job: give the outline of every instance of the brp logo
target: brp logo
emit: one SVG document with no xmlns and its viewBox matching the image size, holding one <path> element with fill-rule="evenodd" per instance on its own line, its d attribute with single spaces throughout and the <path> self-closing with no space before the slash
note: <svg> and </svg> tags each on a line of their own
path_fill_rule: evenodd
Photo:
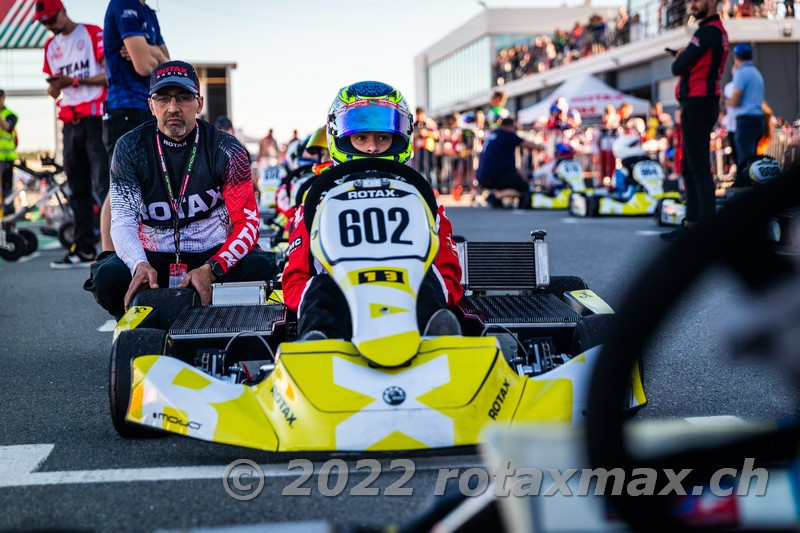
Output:
<svg viewBox="0 0 800 533">
<path fill-rule="evenodd" d="M 389 405 L 396 406 L 404 402 L 406 398 L 406 393 L 401 387 L 391 386 L 384 390 L 382 396 L 383 400 Z"/>
</svg>

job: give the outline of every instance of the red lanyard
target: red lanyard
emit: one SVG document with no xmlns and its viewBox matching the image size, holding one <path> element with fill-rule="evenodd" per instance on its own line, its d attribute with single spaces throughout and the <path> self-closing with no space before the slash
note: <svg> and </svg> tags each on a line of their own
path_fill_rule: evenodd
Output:
<svg viewBox="0 0 800 533">
<path fill-rule="evenodd" d="M 197 150 L 199 143 L 200 130 L 199 125 L 196 128 L 195 139 L 187 166 L 184 179 L 177 199 L 174 195 L 168 170 L 165 158 L 163 154 L 162 141 L 158 130 L 156 127 L 156 142 L 165 184 L 167 192 L 173 212 L 173 228 L 176 259 L 176 263 L 180 264 L 180 244 L 179 219 L 180 207 L 184 199 L 195 160 Z"/>
</svg>

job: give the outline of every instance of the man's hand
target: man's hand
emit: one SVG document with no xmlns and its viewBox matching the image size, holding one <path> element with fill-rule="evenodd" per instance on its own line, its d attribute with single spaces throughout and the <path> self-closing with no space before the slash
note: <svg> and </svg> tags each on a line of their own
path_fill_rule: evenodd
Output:
<svg viewBox="0 0 800 533">
<path fill-rule="evenodd" d="M 187 273 L 177 288 L 185 288 L 191 286 L 197 291 L 200 297 L 201 305 L 209 305 L 211 302 L 211 285 L 216 279 L 215 275 L 212 273 L 210 265 L 204 263 L 204 265 Z"/>
<path fill-rule="evenodd" d="M 137 265 L 131 282 L 124 299 L 124 308 L 127 311 L 133 298 L 138 291 L 146 285 L 151 289 L 158 289 L 159 287 L 157 281 L 158 276 L 156 270 L 147 263 L 142 262 Z"/>
<path fill-rule="evenodd" d="M 60 89 L 57 88 L 52 85 L 50 85 L 47 91 L 49 96 L 50 96 L 55 99 L 59 97 L 61 93 Z"/>
<path fill-rule="evenodd" d="M 48 82 L 51 88 L 60 89 L 66 88 L 71 86 L 73 82 L 73 78 L 69 76 L 65 75 L 56 75 Z"/>
</svg>

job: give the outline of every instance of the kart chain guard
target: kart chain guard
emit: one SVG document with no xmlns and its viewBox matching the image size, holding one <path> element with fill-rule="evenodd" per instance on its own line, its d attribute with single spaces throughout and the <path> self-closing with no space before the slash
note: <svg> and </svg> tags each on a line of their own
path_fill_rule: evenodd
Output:
<svg viewBox="0 0 800 533">
<path fill-rule="evenodd" d="M 381 174 L 376 177 L 347 181 L 331 189 L 317 209 L 311 232 L 311 249 L 314 256 L 327 270 L 345 295 L 351 313 L 353 328 L 352 342 L 362 356 L 378 366 L 392 367 L 404 364 L 416 355 L 421 341 L 417 320 L 416 307 L 417 294 L 425 274 L 438 250 L 438 240 L 433 216 L 425 201 L 416 188 L 408 183 Z"/>
</svg>

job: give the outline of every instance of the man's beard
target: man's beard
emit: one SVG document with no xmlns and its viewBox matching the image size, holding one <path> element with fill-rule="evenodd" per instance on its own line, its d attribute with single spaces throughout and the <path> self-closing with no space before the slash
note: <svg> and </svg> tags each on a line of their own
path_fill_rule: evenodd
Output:
<svg viewBox="0 0 800 533">
<path fill-rule="evenodd" d="M 711 7 L 707 4 L 703 10 L 702 10 L 698 8 L 695 13 L 693 13 L 696 19 L 701 20 L 707 17 L 709 13 Z"/>
<path fill-rule="evenodd" d="M 183 118 L 184 117 L 167 117 L 165 120 L 164 129 L 164 133 L 169 137 L 175 139 L 181 139 L 188 134 L 188 126 Z M 178 119 L 182 120 L 182 124 L 168 124 L 168 120 Z"/>
</svg>

